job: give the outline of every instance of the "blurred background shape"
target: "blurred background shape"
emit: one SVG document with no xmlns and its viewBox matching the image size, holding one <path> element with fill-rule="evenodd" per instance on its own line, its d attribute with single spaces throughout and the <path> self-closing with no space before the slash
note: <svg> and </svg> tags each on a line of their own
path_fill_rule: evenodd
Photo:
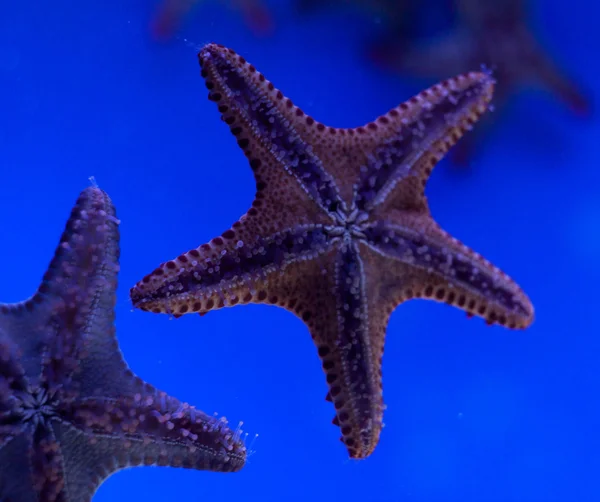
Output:
<svg viewBox="0 0 600 502">
<path fill-rule="evenodd" d="M 492 71 L 497 81 L 494 105 L 496 112 L 484 119 L 483 126 L 453 150 L 451 157 L 457 164 L 463 166 L 469 163 L 472 157 L 472 150 L 479 139 L 489 130 L 489 126 L 519 91 L 535 89 L 548 93 L 551 99 L 557 99 L 573 113 L 582 117 L 589 116 L 591 106 L 579 83 L 575 82 L 554 60 L 532 29 L 528 27 L 528 2 L 521 0 L 502 0 L 491 2 L 483 2 L 479 0 L 455 0 L 453 13 L 455 17 L 454 24 L 450 30 L 435 34 L 408 47 L 401 35 L 399 44 L 389 38 L 374 49 L 378 63 L 393 71 L 435 80 L 481 66 L 485 66 Z"/>
<path fill-rule="evenodd" d="M 201 15 L 202 4 L 206 3 L 211 0 L 163 0 L 151 22 L 151 32 L 154 38 L 164 41 L 169 40 L 178 33 L 186 22 L 192 22 L 185 18 Z M 230 9 L 239 13 L 243 18 L 247 26 L 258 36 L 267 36 L 273 28 L 272 20 L 269 11 L 262 0 L 218 0 Z"/>
<path fill-rule="evenodd" d="M 470 165 L 476 144 L 490 131 L 490 126 L 521 91 L 540 91 L 564 105 L 572 113 L 581 118 L 588 118 L 591 113 L 590 97 L 585 86 L 578 82 L 565 71 L 542 41 L 537 29 L 530 28 L 531 8 L 532 2 L 524 0 L 498 0 L 492 1 L 470 0 L 377 0 L 297 0 L 297 9 L 302 13 L 327 9 L 359 9 L 377 18 L 376 29 L 366 45 L 365 53 L 372 64 L 399 77 L 422 79 L 425 86 L 453 75 L 484 67 L 492 72 L 497 81 L 493 108 L 496 112 L 485 117 L 473 133 L 453 148 L 448 156 L 456 166 L 463 167 Z"/>
</svg>

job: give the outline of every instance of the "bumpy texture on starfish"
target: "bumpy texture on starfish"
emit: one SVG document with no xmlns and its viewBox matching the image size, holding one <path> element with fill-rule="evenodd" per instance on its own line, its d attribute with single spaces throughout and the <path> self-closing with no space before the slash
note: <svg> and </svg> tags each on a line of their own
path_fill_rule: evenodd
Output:
<svg viewBox="0 0 600 502">
<path fill-rule="evenodd" d="M 386 328 L 390 314 L 399 303 L 412 298 L 427 298 L 454 305 L 472 314 L 511 328 L 526 328 L 533 320 L 533 306 L 518 286 L 505 274 L 439 228 L 430 215 L 423 189 L 434 165 L 487 108 L 495 85 L 488 73 L 470 73 L 449 79 L 423 92 L 367 125 L 353 129 L 329 128 L 307 116 L 235 51 L 212 43 L 203 48 L 198 56 L 209 93 L 249 160 L 256 179 L 257 194 L 249 212 L 219 237 L 161 265 L 131 289 L 131 298 L 136 308 L 177 316 L 194 312 L 203 314 L 211 310 L 246 303 L 271 303 L 292 311 L 307 324 L 318 351 L 330 390 L 326 398 L 334 403 L 342 437 L 351 457 L 362 458 L 371 454 L 379 441 L 383 410 L 381 366 Z"/>
<path fill-rule="evenodd" d="M 115 335 L 114 318 L 119 252 L 119 233 L 113 205 L 107 195 L 98 188 L 92 187 L 82 192 L 73 210 L 53 260 L 36 294 L 26 301 L 15 304 L 0 304 L 0 499 L 4 502 L 75 502 L 89 501 L 102 481 L 115 471 L 137 465 L 158 465 L 217 471 L 237 471 L 245 464 L 246 450 L 238 435 L 227 427 L 226 422 L 209 416 L 145 383 L 131 372 L 122 358 Z"/>
</svg>

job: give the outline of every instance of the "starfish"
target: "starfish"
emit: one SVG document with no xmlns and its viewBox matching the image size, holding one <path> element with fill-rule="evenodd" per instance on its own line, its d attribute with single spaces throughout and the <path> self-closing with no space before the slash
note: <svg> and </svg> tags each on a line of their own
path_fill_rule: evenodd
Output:
<svg viewBox="0 0 600 502">
<path fill-rule="evenodd" d="M 526 23 L 526 0 L 503 0 L 492 2 L 477 0 L 452 0 L 458 16 L 457 26 L 446 36 L 434 38 L 430 42 L 413 46 L 407 50 L 404 33 L 400 30 L 397 35 L 398 42 L 387 40 L 373 50 L 376 60 L 385 67 L 415 74 L 424 77 L 439 78 L 439 74 L 452 74 L 483 64 L 493 69 L 499 83 L 495 99 L 495 108 L 502 111 L 518 91 L 524 88 L 537 88 L 546 90 L 555 96 L 577 115 L 585 116 L 590 114 L 590 103 L 581 91 L 547 55 Z M 468 141 L 463 141 L 451 154 L 453 162 L 459 166 L 468 165 L 478 135 L 472 135 Z M 479 134 L 485 129 L 479 128 Z M 486 126 L 491 124 L 487 119 Z"/>
<path fill-rule="evenodd" d="M 114 472 L 127 467 L 142 465 L 159 465 L 217 471 L 237 471 L 245 464 L 246 449 L 238 434 L 228 428 L 224 419 L 216 419 L 156 389 L 133 374 L 123 359 L 115 335 L 114 318 L 119 252 L 119 232 L 114 207 L 106 193 L 94 186 L 82 191 L 72 212 L 55 255 L 36 293 L 26 301 L 14 304 L 0 304 L 0 499 L 4 502 L 73 502 L 89 501 L 102 481 Z"/>
<path fill-rule="evenodd" d="M 467 73 L 439 83 L 364 126 L 353 129 L 330 128 L 309 117 L 241 56 L 222 46 L 210 43 L 199 52 L 199 60 L 209 93 L 244 152 L 255 175 L 257 192 L 251 208 L 229 229 L 211 241 L 162 264 L 130 289 L 133 305 L 142 310 L 176 316 L 250 303 L 267 303 L 287 308 L 307 324 L 321 359 L 329 390 L 326 398 L 334 403 L 336 414 L 333 422 L 341 427 L 342 439 L 351 458 L 365 458 L 374 451 L 380 437 L 383 410 L 381 363 L 388 318 L 397 305 L 412 298 L 431 299 L 457 306 L 467 313 L 510 328 L 526 328 L 533 320 L 533 306 L 519 287 L 507 275 L 442 230 L 431 217 L 423 189 L 437 161 L 485 111 L 492 96 L 494 81 L 488 73 Z"/>
</svg>

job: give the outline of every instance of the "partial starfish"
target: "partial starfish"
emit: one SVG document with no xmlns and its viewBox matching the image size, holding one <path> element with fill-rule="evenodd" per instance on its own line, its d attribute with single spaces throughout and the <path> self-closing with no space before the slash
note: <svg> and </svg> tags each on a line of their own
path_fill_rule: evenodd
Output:
<svg viewBox="0 0 600 502">
<path fill-rule="evenodd" d="M 4 502 L 74 502 L 89 501 L 102 481 L 115 471 L 136 465 L 158 465 L 217 471 L 237 471 L 245 464 L 246 449 L 238 434 L 227 427 L 225 421 L 211 417 L 153 387 L 134 375 L 123 360 L 115 335 L 114 318 L 119 252 L 118 220 L 109 197 L 95 186 L 82 191 L 72 212 L 55 255 L 36 294 L 26 301 L 15 304 L 0 304 L 0 499 Z"/>
<path fill-rule="evenodd" d="M 458 16 L 457 26 L 449 35 L 431 39 L 428 43 L 413 46 L 407 51 L 404 32 L 399 31 L 397 44 L 389 39 L 375 50 L 378 62 L 388 68 L 436 79 L 442 74 L 454 74 L 483 64 L 493 69 L 498 81 L 498 89 L 495 101 L 495 108 L 502 110 L 518 91 L 526 87 L 540 88 L 548 91 L 560 99 L 575 113 L 582 116 L 589 114 L 590 104 L 579 88 L 569 80 L 547 55 L 526 23 L 526 0 L 497 0 L 493 2 L 477 0 L 453 0 Z M 453 161 L 460 166 L 469 163 L 477 136 L 473 135 L 450 153 Z"/>
<path fill-rule="evenodd" d="M 193 9 L 200 0 L 164 0 L 152 22 L 152 32 L 155 37 L 161 39 L 167 39 L 172 37 L 178 30 L 183 20 Z M 225 3 L 231 4 L 231 7 L 241 11 L 246 23 L 256 35 L 265 35 L 270 33 L 273 27 L 271 17 L 267 9 L 261 0 L 229 0 Z"/>
<path fill-rule="evenodd" d="M 177 316 L 248 303 L 277 304 L 297 314 L 307 325 L 318 350 L 336 412 L 334 422 L 341 427 L 342 439 L 353 459 L 370 455 L 379 441 L 383 411 L 381 361 L 388 318 L 397 305 L 411 298 L 427 298 L 454 305 L 472 314 L 511 328 L 525 328 L 533 321 L 533 308 L 528 298 L 508 276 L 439 228 L 431 217 L 423 190 L 434 165 L 488 107 L 495 81 L 486 73 L 468 73 L 445 81 L 426 90 L 365 126 L 352 129 L 329 128 L 306 115 L 232 49 L 210 43 L 198 53 L 209 93 L 250 162 L 256 179 L 257 193 L 249 212 L 219 237 L 161 265 L 132 288 L 130 294 L 135 308 Z"/>
</svg>

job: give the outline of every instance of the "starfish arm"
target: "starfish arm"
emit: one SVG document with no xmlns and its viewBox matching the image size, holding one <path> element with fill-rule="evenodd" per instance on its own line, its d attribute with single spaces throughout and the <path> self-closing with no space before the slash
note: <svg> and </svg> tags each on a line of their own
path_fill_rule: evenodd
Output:
<svg viewBox="0 0 600 502">
<path fill-rule="evenodd" d="M 361 247 L 354 244 L 343 245 L 335 257 L 332 270 L 329 275 L 333 280 L 329 301 L 316 303 L 316 299 L 307 305 L 309 309 L 323 315 L 319 310 L 326 306 L 330 321 L 316 319 L 309 327 L 316 344 L 329 387 L 327 398 L 333 402 L 336 412 L 333 423 L 341 428 L 341 440 L 345 445 L 351 458 L 365 458 L 373 452 L 378 443 L 383 423 L 383 398 L 381 366 L 387 316 L 374 315 Z"/>
<path fill-rule="evenodd" d="M 299 193 L 313 201 L 313 210 L 318 208 L 327 213 L 335 213 L 342 205 L 339 189 L 331 175 L 322 166 L 332 142 L 323 133 L 325 127 L 306 115 L 269 82 L 250 64 L 232 50 L 216 44 L 208 44 L 199 53 L 201 73 L 209 90 L 209 99 L 217 103 L 223 119 L 230 127 L 232 133 L 248 159 L 254 172 L 258 191 L 264 190 L 263 198 L 286 187 L 286 196 L 297 197 Z M 290 187 L 291 183 L 296 185 L 295 190 Z"/>
<path fill-rule="evenodd" d="M 62 380 L 60 387 L 69 389 L 73 397 L 80 396 L 103 396 L 131 392 L 137 381 L 125 362 L 118 346 L 115 327 L 115 313 L 117 278 L 119 268 L 120 246 L 119 223 L 113 203 L 105 192 L 97 188 L 89 188 L 82 193 L 73 211 L 71 219 L 83 219 L 84 223 L 69 222 L 61 241 L 74 243 L 70 246 L 71 253 L 68 259 L 79 278 L 74 275 L 76 287 L 71 294 L 77 308 L 72 316 L 78 319 L 77 328 L 72 332 L 59 330 L 58 335 L 64 338 L 62 344 L 52 346 L 45 370 L 47 379 L 51 382 L 57 379 L 55 372 L 59 369 L 74 381 L 70 386 L 68 380 Z M 69 233 L 76 228 L 78 233 Z"/>
<path fill-rule="evenodd" d="M 434 166 L 441 158 L 479 118 L 487 109 L 493 93 L 494 81 L 487 73 L 472 72 L 446 80 L 423 91 L 377 120 L 374 134 L 361 147 L 366 151 L 366 157 L 356 189 L 356 204 L 359 210 L 385 213 L 392 209 L 407 209 L 422 210 L 427 207 L 423 193 L 426 182 Z"/>
<path fill-rule="evenodd" d="M 94 395 L 123 389 L 126 366 L 118 349 L 114 325 L 114 308 L 116 301 L 116 279 L 118 271 L 119 245 L 118 222 L 113 204 L 106 193 L 95 187 L 90 187 L 82 192 L 73 209 L 55 256 L 38 294 L 42 294 L 55 304 L 47 325 L 49 342 L 43 363 L 43 377 L 50 391 L 68 388 L 75 394 Z M 60 298 L 61 304 L 56 304 L 56 298 Z"/>
<path fill-rule="evenodd" d="M 527 328 L 534 319 L 534 311 L 530 300 L 516 283 L 502 271 L 439 228 L 430 218 L 419 216 L 406 216 L 393 222 L 382 222 L 370 226 L 363 231 L 372 253 L 379 256 L 380 266 L 388 276 L 384 283 L 394 282 L 395 286 L 388 286 L 396 290 L 393 296 L 398 302 L 415 297 L 435 300 L 453 305 L 472 315 L 484 318 L 489 324 L 499 324 L 511 328 Z"/>
<path fill-rule="evenodd" d="M 35 308 L 52 310 L 59 307 L 62 312 L 69 312 L 75 315 L 71 302 L 79 298 L 85 299 L 89 304 L 93 291 L 92 287 L 98 280 L 98 273 L 104 264 L 102 259 L 103 255 L 102 245 L 108 240 L 107 234 L 112 231 L 106 226 L 109 219 L 114 217 L 114 210 L 108 196 L 101 190 L 95 187 L 89 187 L 81 192 L 72 210 L 54 256 L 35 295 L 26 302 L 25 311 Z M 29 302 L 32 306 L 28 307 Z"/>
<path fill-rule="evenodd" d="M 264 302 L 280 306 L 292 312 L 307 325 L 318 352 L 329 390 L 326 399 L 334 404 L 336 414 L 332 422 L 341 428 L 341 440 L 345 445 L 351 458 L 365 458 L 371 454 L 378 443 L 382 427 L 383 403 L 381 372 L 381 363 L 387 317 L 382 319 L 370 311 L 366 278 L 359 247 L 352 243 L 342 244 L 339 240 L 336 246 L 327 253 L 314 260 L 294 264 L 287 274 L 274 276 L 261 296 Z"/>
<path fill-rule="evenodd" d="M 147 384 L 134 396 L 105 399 L 88 398 L 75 401 L 72 405 L 70 413 L 64 410 L 62 415 L 52 422 L 52 429 L 58 445 L 72 453 L 62 460 L 62 471 L 50 473 L 55 477 L 62 478 L 69 501 L 89 500 L 103 480 L 115 472 L 127 467 L 155 465 L 224 472 L 239 471 L 245 463 L 246 450 L 238 431 L 231 431 L 225 420 L 208 416 L 191 406 L 154 389 Z"/>
<path fill-rule="evenodd" d="M 175 316 L 196 312 L 204 313 L 216 308 L 253 302 L 261 297 L 260 290 L 275 275 L 283 273 L 293 263 L 314 258 L 324 253 L 329 245 L 325 226 L 314 225 L 299 225 L 263 238 L 254 236 L 250 241 L 242 240 L 239 236 L 246 235 L 244 224 L 237 229 L 236 238 L 226 235 L 163 264 L 131 289 L 130 296 L 135 307 L 156 313 L 169 313 Z"/>
<path fill-rule="evenodd" d="M 270 283 L 264 295 L 266 302 L 283 307 L 292 312 L 306 324 L 317 349 L 328 387 L 326 400 L 333 403 L 335 410 L 333 424 L 340 427 L 341 438 L 351 458 L 359 459 L 368 457 L 378 444 L 383 422 L 383 399 L 381 367 L 385 329 L 389 315 L 378 310 L 369 297 L 367 274 L 362 259 L 362 251 L 356 243 L 338 241 L 338 245 L 317 260 L 297 264 L 292 271 L 284 276 L 276 276 Z"/>
</svg>

